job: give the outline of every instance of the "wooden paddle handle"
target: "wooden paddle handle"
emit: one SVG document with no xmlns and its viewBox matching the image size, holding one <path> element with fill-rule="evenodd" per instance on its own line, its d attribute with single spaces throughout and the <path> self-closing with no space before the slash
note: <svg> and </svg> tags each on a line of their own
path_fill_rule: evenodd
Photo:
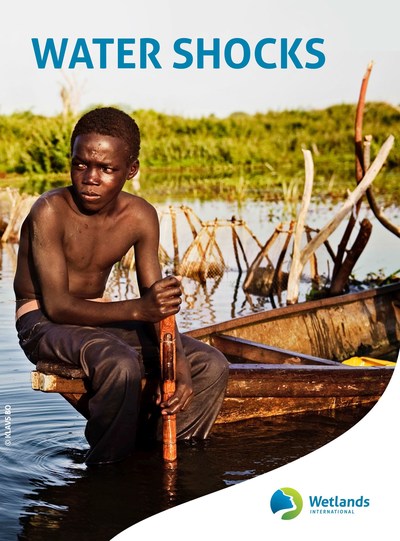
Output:
<svg viewBox="0 0 400 541">
<path fill-rule="evenodd" d="M 176 365 L 175 319 L 175 316 L 169 316 L 160 322 L 160 353 L 161 371 L 162 393 L 162 401 L 165 402 L 175 393 Z M 165 462 L 174 462 L 177 458 L 176 429 L 176 414 L 163 415 L 163 457 Z"/>
</svg>

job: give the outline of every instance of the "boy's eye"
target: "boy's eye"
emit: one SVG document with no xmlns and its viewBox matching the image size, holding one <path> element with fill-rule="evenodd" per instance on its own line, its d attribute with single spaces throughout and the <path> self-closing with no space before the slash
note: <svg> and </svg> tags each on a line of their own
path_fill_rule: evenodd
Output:
<svg viewBox="0 0 400 541">
<path fill-rule="evenodd" d="M 71 162 L 72 167 L 74 167 L 76 169 L 83 169 L 85 168 L 85 164 L 76 159 L 72 159 Z"/>
</svg>

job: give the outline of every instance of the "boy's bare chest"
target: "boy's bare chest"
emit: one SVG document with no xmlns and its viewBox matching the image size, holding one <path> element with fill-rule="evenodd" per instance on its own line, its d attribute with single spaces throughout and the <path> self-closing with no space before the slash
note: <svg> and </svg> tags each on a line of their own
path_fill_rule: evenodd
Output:
<svg viewBox="0 0 400 541">
<path fill-rule="evenodd" d="M 123 257 L 135 241 L 135 237 L 130 226 L 121 227 L 121 224 L 116 221 L 109 221 L 101 224 L 93 221 L 82 219 L 77 219 L 67 225 L 64 232 L 63 243 L 66 258 L 70 267 L 76 270 L 84 270 L 101 271 L 109 268 Z"/>
</svg>

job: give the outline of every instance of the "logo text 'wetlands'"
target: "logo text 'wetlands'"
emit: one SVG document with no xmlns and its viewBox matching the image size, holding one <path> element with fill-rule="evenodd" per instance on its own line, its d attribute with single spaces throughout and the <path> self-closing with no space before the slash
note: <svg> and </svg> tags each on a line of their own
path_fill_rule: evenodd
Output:
<svg viewBox="0 0 400 541">
<path fill-rule="evenodd" d="M 356 498 L 342 498 L 338 496 L 334 496 L 327 498 L 320 496 L 309 496 L 310 508 L 310 514 L 354 514 L 354 510 L 358 508 L 367 508 L 370 504 L 370 499 L 363 496 Z"/>
</svg>

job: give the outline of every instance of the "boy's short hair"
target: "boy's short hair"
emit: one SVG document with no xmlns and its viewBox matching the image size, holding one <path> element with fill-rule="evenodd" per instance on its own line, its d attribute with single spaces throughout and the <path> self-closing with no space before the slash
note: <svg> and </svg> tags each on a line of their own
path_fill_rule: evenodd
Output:
<svg viewBox="0 0 400 541">
<path fill-rule="evenodd" d="M 72 133 L 70 146 L 72 155 L 73 146 L 77 136 L 90 133 L 94 133 L 121 138 L 126 144 L 130 154 L 129 159 L 134 160 L 138 159 L 140 148 L 140 133 L 139 128 L 134 119 L 124 112 L 113 107 L 100 107 L 92 110 L 84 114 L 78 121 Z"/>
</svg>

